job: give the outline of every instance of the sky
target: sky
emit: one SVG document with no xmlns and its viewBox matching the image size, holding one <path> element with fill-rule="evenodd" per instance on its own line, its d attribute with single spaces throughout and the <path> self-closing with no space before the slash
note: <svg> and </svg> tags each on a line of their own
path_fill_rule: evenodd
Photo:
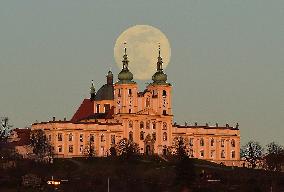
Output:
<svg viewBox="0 0 284 192">
<path fill-rule="evenodd" d="M 49 121 L 54 115 L 58 119 L 71 118 L 83 99 L 89 96 L 90 81 L 93 79 L 97 88 L 104 84 L 107 71 L 111 67 L 116 77 L 120 69 L 116 66 L 113 55 L 113 50 L 116 39 L 124 30 L 135 25 L 151 25 L 161 30 L 168 38 L 171 45 L 171 60 L 166 70 L 168 80 L 173 86 L 173 104 L 174 120 L 181 124 L 185 122 L 203 124 L 208 123 L 214 125 L 216 121 L 221 125 L 229 124 L 234 126 L 238 122 L 240 126 L 242 146 L 251 139 L 265 145 L 272 141 L 284 144 L 284 126 L 283 122 L 284 114 L 284 0 L 240 0 L 236 1 L 220 0 L 181 0 L 175 1 L 169 0 L 145 1 L 131 0 L 127 1 L 47 0 L 1 0 L 0 8 L 0 116 L 8 116 L 13 127 L 22 127 L 29 126 L 36 121 Z M 141 91 L 149 81 L 138 81 Z"/>
</svg>

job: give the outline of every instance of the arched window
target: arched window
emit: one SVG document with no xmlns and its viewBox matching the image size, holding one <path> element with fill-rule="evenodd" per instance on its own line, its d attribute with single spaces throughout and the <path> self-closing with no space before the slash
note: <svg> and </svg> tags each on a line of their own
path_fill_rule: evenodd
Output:
<svg viewBox="0 0 284 192">
<path fill-rule="evenodd" d="M 140 123 L 140 128 L 143 129 L 144 127 L 144 122 L 142 120 Z"/>
<path fill-rule="evenodd" d="M 200 140 L 200 146 L 204 146 L 204 139 L 202 137 Z"/>
<path fill-rule="evenodd" d="M 192 146 L 193 146 L 194 138 L 190 138 L 189 141 L 189 145 Z"/>
<path fill-rule="evenodd" d="M 153 122 L 153 129 L 156 129 L 156 122 Z"/>
<path fill-rule="evenodd" d="M 221 158 L 225 158 L 225 151 L 223 149 L 221 152 Z"/>
<path fill-rule="evenodd" d="M 214 139 L 212 138 L 210 142 L 211 146 L 214 146 Z"/>
<path fill-rule="evenodd" d="M 224 147 L 225 145 L 225 140 L 223 139 L 221 139 L 221 147 Z"/>
<path fill-rule="evenodd" d="M 204 157 L 204 150 L 201 150 L 200 153 L 200 157 Z"/>
<path fill-rule="evenodd" d="M 167 130 L 167 123 L 165 122 L 163 122 L 163 130 Z"/>
<path fill-rule="evenodd" d="M 188 156 L 189 154 L 189 157 L 193 157 L 193 149 L 190 149 L 189 152 Z"/>
<path fill-rule="evenodd" d="M 72 141 L 73 139 L 73 134 L 71 133 L 69 133 L 69 141 Z"/>
<path fill-rule="evenodd" d="M 150 105 L 150 98 L 147 98 L 146 101 L 146 107 L 149 107 Z"/>
<path fill-rule="evenodd" d="M 161 96 L 166 97 L 167 93 L 166 90 L 163 90 L 163 94 L 162 92 L 163 95 Z"/>
<path fill-rule="evenodd" d="M 156 132 L 153 132 L 152 135 L 152 139 L 156 141 Z"/>
<path fill-rule="evenodd" d="M 144 132 L 142 130 L 140 133 L 140 140 L 144 140 Z"/>
<path fill-rule="evenodd" d="M 231 146 L 234 147 L 235 147 L 235 140 L 233 138 L 231 141 Z"/>
<path fill-rule="evenodd" d="M 133 121 L 131 119 L 129 122 L 129 128 L 133 128 Z"/>
<path fill-rule="evenodd" d="M 150 122 L 149 119 L 146 123 L 146 129 L 150 129 Z"/>
<path fill-rule="evenodd" d="M 133 141 L 133 132 L 131 130 L 129 133 L 129 140 L 132 141 Z"/>
<path fill-rule="evenodd" d="M 163 141 L 167 141 L 167 133 L 165 131 L 163 134 Z"/>
<path fill-rule="evenodd" d="M 101 137 L 101 142 L 104 142 L 105 141 L 104 134 L 102 134 Z"/>
<path fill-rule="evenodd" d="M 235 157 L 235 151 L 232 151 L 231 154 L 231 158 L 234 159 Z"/>
</svg>

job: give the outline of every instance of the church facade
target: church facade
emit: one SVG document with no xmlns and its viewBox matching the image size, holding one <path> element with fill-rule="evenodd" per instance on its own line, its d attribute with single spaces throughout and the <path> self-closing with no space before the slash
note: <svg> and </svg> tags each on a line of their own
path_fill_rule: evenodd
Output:
<svg viewBox="0 0 284 192">
<path fill-rule="evenodd" d="M 149 155 L 156 154 L 162 155 L 167 153 L 173 144 L 175 138 L 182 137 L 185 139 L 188 152 L 191 157 L 198 158 L 228 165 L 239 165 L 240 157 L 240 133 L 238 126 L 232 127 L 228 125 L 224 126 L 199 125 L 196 123 L 193 125 L 180 125 L 173 123 L 172 102 L 172 88 L 171 84 L 167 82 L 167 76 L 164 72 L 162 66 L 163 63 L 159 47 L 159 53 L 156 72 L 152 77 L 152 81 L 143 92 L 139 92 L 137 83 L 133 80 L 133 76 L 128 67 L 128 58 L 125 47 L 122 65 L 122 69 L 118 76 L 118 81 L 113 84 L 113 75 L 110 70 L 106 77 L 106 83 L 96 92 L 93 81 L 90 90 L 90 98 L 84 100 L 74 115 L 71 120 L 56 120 L 54 117 L 52 121 L 37 123 L 32 124 L 32 130 L 41 129 L 45 131 L 48 139 L 54 147 L 54 152 L 58 158 L 66 158 L 84 156 L 89 147 L 93 146 L 96 156 L 106 156 L 110 153 L 109 149 L 117 144 L 121 139 L 126 138 L 133 141 L 139 145 L 140 153 Z"/>
</svg>

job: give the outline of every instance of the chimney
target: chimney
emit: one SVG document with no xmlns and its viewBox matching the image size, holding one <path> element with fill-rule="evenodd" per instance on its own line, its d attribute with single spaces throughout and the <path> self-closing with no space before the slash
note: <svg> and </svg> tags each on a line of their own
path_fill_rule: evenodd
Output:
<svg viewBox="0 0 284 192">
<path fill-rule="evenodd" d="M 64 117 L 64 121 L 66 121 L 66 117 Z"/>
<path fill-rule="evenodd" d="M 53 117 L 53 121 L 55 121 L 55 117 Z"/>
</svg>

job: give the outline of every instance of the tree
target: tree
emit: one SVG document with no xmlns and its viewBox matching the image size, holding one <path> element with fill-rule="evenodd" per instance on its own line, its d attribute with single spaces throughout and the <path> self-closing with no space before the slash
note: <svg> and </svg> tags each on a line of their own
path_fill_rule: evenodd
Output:
<svg viewBox="0 0 284 192">
<path fill-rule="evenodd" d="M 96 156 L 95 146 L 94 145 L 94 140 L 93 142 L 91 138 L 90 137 L 89 144 L 85 146 L 84 153 L 87 157 L 91 158 Z"/>
<path fill-rule="evenodd" d="M 15 151 L 15 149 L 8 144 L 7 140 L 12 127 L 13 126 L 9 124 L 9 118 L 7 117 L 1 117 L 0 120 L 1 120 L 0 129 L 0 158 L 8 158 L 6 159 L 14 158 L 16 154 Z"/>
<path fill-rule="evenodd" d="M 30 140 L 31 138 L 31 145 L 33 149 L 33 153 L 41 160 L 42 160 L 46 157 L 51 158 L 53 155 L 53 149 L 45 134 L 43 130 L 33 130 L 31 133 Z"/>
<path fill-rule="evenodd" d="M 176 156 L 177 160 L 175 169 L 176 177 L 175 181 L 175 185 L 179 185 L 179 186 L 188 188 L 194 181 L 196 176 L 195 169 L 193 161 L 193 159 L 189 158 L 188 154 L 187 145 L 186 147 L 187 140 L 182 137 L 175 137 L 173 141 L 173 147 L 172 145 L 174 155 Z"/>
<path fill-rule="evenodd" d="M 241 148 L 241 155 L 249 164 L 253 170 L 259 164 L 262 158 L 263 153 L 263 149 L 261 145 L 258 142 L 254 141 L 249 141 L 248 143 Z"/>
<path fill-rule="evenodd" d="M 9 118 L 7 117 L 1 117 L 0 133 L 0 142 L 6 141 L 5 140 L 7 137 L 10 131 L 11 131 L 12 125 L 9 124 Z"/>
<path fill-rule="evenodd" d="M 127 139 L 128 138 L 124 138 L 120 140 L 116 146 L 116 150 L 118 155 L 123 157 L 125 158 L 129 158 L 134 156 L 138 154 L 139 152 L 139 148 L 138 144 L 132 141 Z"/>
<path fill-rule="evenodd" d="M 185 138 L 181 137 L 175 137 L 173 141 L 172 148 L 172 154 L 173 154 L 179 159 L 181 159 L 185 157 L 188 157 L 188 150 L 186 145 L 187 141 Z"/>
<path fill-rule="evenodd" d="M 278 143 L 272 142 L 267 145 L 267 152 L 264 158 L 265 162 L 265 167 L 270 170 L 273 171 L 280 171 L 281 169 L 281 165 L 283 164 L 284 160 L 284 150 L 283 146 L 276 144 Z"/>
<path fill-rule="evenodd" d="M 112 146 L 110 149 L 110 156 L 114 157 L 117 156 L 116 148 Z"/>
</svg>

